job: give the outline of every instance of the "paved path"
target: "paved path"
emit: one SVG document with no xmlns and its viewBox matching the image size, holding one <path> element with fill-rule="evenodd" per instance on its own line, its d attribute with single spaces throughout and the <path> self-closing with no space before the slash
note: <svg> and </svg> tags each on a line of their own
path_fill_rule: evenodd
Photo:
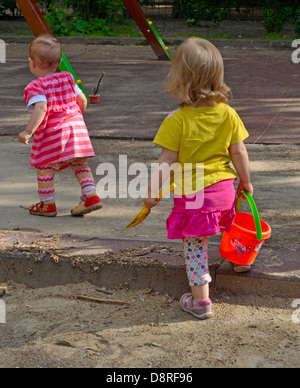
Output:
<svg viewBox="0 0 300 388">
<path fill-rule="evenodd" d="M 71 44 L 64 47 L 66 53 L 75 70 L 88 92 L 92 91 L 103 70 L 107 73 L 101 91 L 101 105 L 90 106 L 86 114 L 86 120 L 92 137 L 101 137 L 139 139 L 153 139 L 162 121 L 170 111 L 177 108 L 175 102 L 164 90 L 164 82 L 170 66 L 169 62 L 158 62 L 150 47 L 123 46 L 75 45 Z M 222 47 L 221 50 L 225 60 L 226 82 L 232 89 L 234 98 L 231 104 L 238 111 L 251 135 L 248 142 L 262 144 L 300 143 L 300 134 L 298 120 L 300 105 L 300 66 L 292 62 L 292 49 L 255 49 Z M 24 44 L 7 46 L 7 64 L 0 64 L 0 76 L 2 80 L 0 99 L 0 134 L 17 134 L 28 118 L 23 101 L 23 89 L 32 78 L 27 65 L 28 46 Z"/>
</svg>

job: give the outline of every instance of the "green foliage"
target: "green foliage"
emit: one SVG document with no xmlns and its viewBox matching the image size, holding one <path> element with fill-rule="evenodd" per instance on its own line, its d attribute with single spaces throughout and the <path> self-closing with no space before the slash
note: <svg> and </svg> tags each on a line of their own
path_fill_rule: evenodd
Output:
<svg viewBox="0 0 300 388">
<path fill-rule="evenodd" d="M 47 9 L 50 9 L 50 5 L 56 2 L 54 1 L 56 0 L 36 0 L 36 2 L 39 6 L 39 4 L 44 5 L 45 5 Z"/>
<path fill-rule="evenodd" d="M 80 0 L 82 1 L 74 0 L 65 0 L 66 5 L 73 8 L 75 15 L 79 16 L 85 20 L 89 20 L 93 18 L 105 19 L 111 22 L 121 21 L 120 20 L 119 12 L 124 9 L 124 3 L 120 0 Z"/>
<path fill-rule="evenodd" d="M 250 0 L 246 1 L 242 0 L 174 0 L 175 5 L 175 9 L 177 13 L 184 16 L 190 25 L 196 25 L 206 21 L 217 23 L 221 22 L 230 12 L 231 9 L 235 9 L 239 11 L 241 7 L 262 7 L 263 17 L 263 23 L 267 33 L 280 33 L 286 23 L 290 21 L 294 22 L 297 35 L 300 35 L 300 0 Z"/>
<path fill-rule="evenodd" d="M 234 4 L 233 0 L 176 0 L 174 5 L 177 12 L 185 16 L 189 24 L 194 25 L 198 25 L 203 21 L 217 23 L 221 22 L 228 14 L 230 10 Z"/>
<path fill-rule="evenodd" d="M 104 19 L 92 18 L 88 21 L 76 15 L 70 19 L 67 17 L 67 13 L 62 9 L 55 6 L 55 4 L 50 4 L 49 11 L 45 18 L 53 32 L 57 36 L 87 35 L 93 35 L 97 33 L 104 35 L 109 35 L 110 29 L 107 25 L 107 20 Z"/>
<path fill-rule="evenodd" d="M 49 5 L 49 11 L 47 15 L 45 15 L 46 22 L 48 23 L 54 34 L 54 35 L 65 36 L 69 34 L 71 30 L 69 23 L 67 19 L 67 14 L 62 9 L 56 8 L 56 6 L 54 3 Z"/>
<path fill-rule="evenodd" d="M 265 0 L 263 11 L 264 22 L 263 23 L 265 28 L 268 33 L 280 33 L 285 25 L 293 16 L 295 12 L 295 6 L 298 0 Z"/>
<path fill-rule="evenodd" d="M 45 17 L 46 20 L 53 32 L 57 36 L 88 35 L 112 35 L 112 32 L 109 26 L 109 23 L 121 21 L 118 12 L 121 8 L 119 0 L 86 0 L 80 1 L 66 0 L 65 3 L 66 7 L 72 6 L 74 13 L 73 17 L 68 17 L 67 13 L 65 9 L 57 6 L 53 1 L 49 3 L 48 13 Z"/>
<path fill-rule="evenodd" d="M 300 8 L 298 8 L 295 13 L 294 25 L 296 37 L 299 38 L 300 38 Z"/>
<path fill-rule="evenodd" d="M 129 27 L 117 29 L 109 26 L 114 25 L 125 25 L 121 18 L 124 7 L 122 0 L 62 0 L 64 7 L 57 7 L 57 0 L 35 0 L 39 3 L 44 3 L 48 9 L 49 12 L 46 18 L 55 35 L 61 36 L 74 35 L 128 35 L 132 36 L 133 32 Z M 262 8 L 263 24 L 269 37 L 273 34 L 280 36 L 284 26 L 288 22 L 294 22 L 296 36 L 300 38 L 300 0 L 174 0 L 174 10 L 177 15 L 181 15 L 185 17 L 189 25 L 199 25 L 207 22 L 220 23 L 234 9 L 238 12 L 242 7 L 246 7 L 248 10 L 254 7 Z M 155 7 L 157 0 L 138 0 L 139 4 Z M 73 17 L 68 16 L 66 9 L 73 10 Z M 0 3 L 5 0 L 0 0 Z"/>
</svg>

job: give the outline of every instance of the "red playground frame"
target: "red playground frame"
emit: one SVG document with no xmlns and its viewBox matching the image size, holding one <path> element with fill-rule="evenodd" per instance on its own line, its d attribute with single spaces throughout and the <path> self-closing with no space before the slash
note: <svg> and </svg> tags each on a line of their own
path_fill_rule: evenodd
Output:
<svg viewBox="0 0 300 388">
<path fill-rule="evenodd" d="M 170 56 L 165 46 L 155 33 L 151 27 L 144 12 L 136 0 L 122 0 L 124 4 L 137 24 L 155 53 L 159 60 L 166 60 L 170 61 Z M 36 4 L 34 0 L 16 0 L 21 10 L 31 29 L 35 36 L 47 33 L 53 35 L 51 30 L 41 12 Z"/>
</svg>

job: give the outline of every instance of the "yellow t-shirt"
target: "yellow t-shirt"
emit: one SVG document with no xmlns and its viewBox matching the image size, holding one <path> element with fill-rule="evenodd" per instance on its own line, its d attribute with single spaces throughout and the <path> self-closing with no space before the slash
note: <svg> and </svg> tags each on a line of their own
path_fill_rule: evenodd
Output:
<svg viewBox="0 0 300 388">
<path fill-rule="evenodd" d="M 227 104 L 221 103 L 216 106 L 195 108 L 187 107 L 182 108 L 170 114 L 168 118 L 164 121 L 157 134 L 154 140 L 155 144 L 175 152 L 179 153 L 178 161 L 183 169 L 184 164 L 189 163 L 195 164 L 199 163 L 204 165 L 204 189 L 218 182 L 229 179 L 236 178 L 236 174 L 230 166 L 231 159 L 229 149 L 231 145 L 244 141 L 249 135 L 244 125 L 236 111 Z M 187 189 L 183 191 L 185 195 L 191 194 L 196 191 Z M 193 174 L 195 179 L 195 170 Z"/>
</svg>

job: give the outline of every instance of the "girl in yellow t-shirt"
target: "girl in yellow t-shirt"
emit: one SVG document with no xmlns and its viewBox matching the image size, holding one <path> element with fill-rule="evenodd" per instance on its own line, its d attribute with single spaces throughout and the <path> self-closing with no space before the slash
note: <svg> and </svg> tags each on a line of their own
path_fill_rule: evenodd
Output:
<svg viewBox="0 0 300 388">
<path fill-rule="evenodd" d="M 170 173 L 170 168 L 166 174 L 163 167 L 176 164 L 175 173 L 175 185 L 185 187 L 174 192 L 174 208 L 167 222 L 168 239 L 183 239 L 187 273 L 192 293 L 183 295 L 180 302 L 182 309 L 200 319 L 206 319 L 212 316 L 211 300 L 209 298 L 209 284 L 211 280 L 208 263 L 208 237 L 230 229 L 235 219 L 235 209 L 236 193 L 234 185 L 237 175 L 230 166 L 231 160 L 240 179 L 238 195 L 243 189 L 253 195 L 253 188 L 250 178 L 249 158 L 244 142 L 249 135 L 235 110 L 226 104 L 231 90 L 224 84 L 224 64 L 221 54 L 213 44 L 206 40 L 198 38 L 190 38 L 180 46 L 176 53 L 169 76 L 168 89 L 178 101 L 180 108 L 169 115 L 162 125 L 154 141 L 155 144 L 163 148 L 155 171 L 149 184 L 148 192 L 144 201 L 145 206 L 150 209 L 159 204 L 158 193 Z M 185 183 L 181 185 L 176 182 L 176 169 L 184 171 Z M 203 175 L 198 176 L 196 166 L 202 166 Z M 193 191 L 195 181 L 202 190 Z M 190 177 L 184 170 L 191 169 Z"/>
</svg>

